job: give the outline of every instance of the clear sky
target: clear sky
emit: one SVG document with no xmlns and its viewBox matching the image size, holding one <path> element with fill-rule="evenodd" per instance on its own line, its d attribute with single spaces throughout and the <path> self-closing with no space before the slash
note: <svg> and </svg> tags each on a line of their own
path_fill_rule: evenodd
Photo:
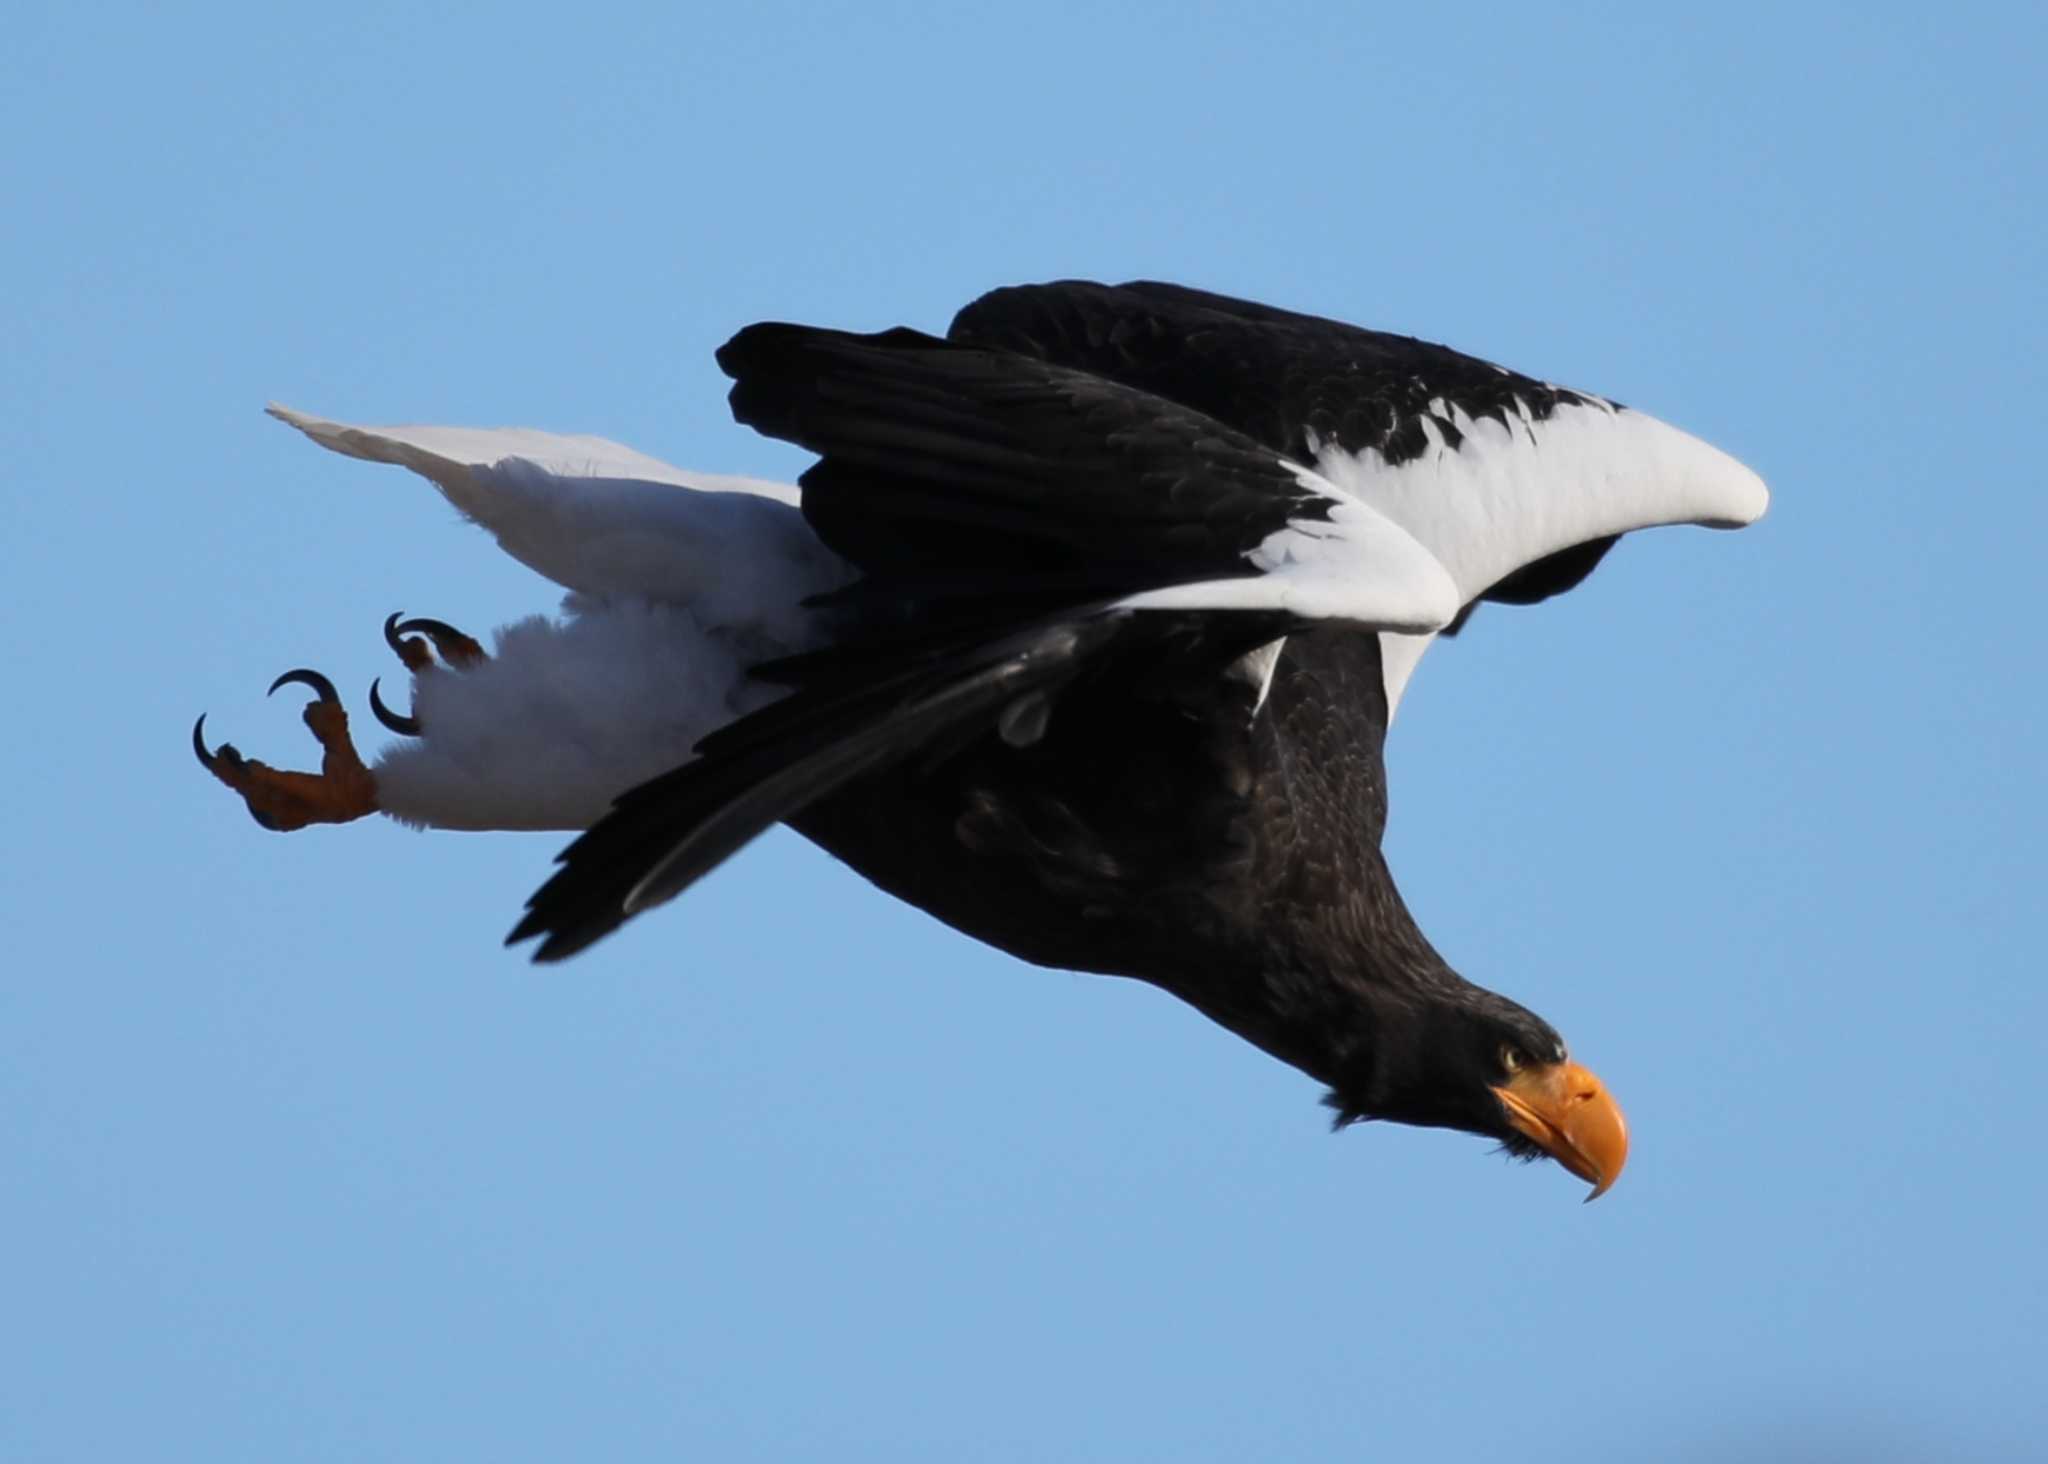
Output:
<svg viewBox="0 0 2048 1464">
<path fill-rule="evenodd" d="M 0 969 L 0 1459 L 195 1460 L 1989 1460 L 2040 1458 L 2048 1289 L 2041 1151 L 2043 714 L 2044 25 L 2039 7 L 1513 6 L 68 6 L 10 10 L 0 74 L 0 452 L 8 657 Z M 1676 530 L 1630 539 L 1580 592 L 1537 610 L 1487 609 L 1421 669 L 1391 746 L 1393 865 L 1423 925 L 1460 969 L 1544 1012 L 1625 1103 L 1636 1137 L 1630 1173 L 1596 1206 L 1555 1166 L 1515 1167 L 1470 1137 L 1369 1126 L 1329 1136 L 1315 1085 L 1143 986 L 1032 969 L 945 930 L 783 833 L 568 968 L 536 970 L 497 944 L 561 841 L 357 827 L 266 835 L 190 759 L 191 718 L 273 762 L 306 760 L 296 694 L 262 698 L 278 671 L 318 666 L 352 697 L 393 669 L 377 628 L 397 608 L 484 630 L 555 600 L 409 474 L 328 456 L 260 414 L 267 398 L 354 421 L 516 424 L 607 435 L 683 465 L 791 477 L 805 460 L 730 423 L 711 351 L 752 319 L 935 329 L 988 286 L 1068 276 L 1168 278 L 1425 336 L 1654 411 L 1746 459 L 1774 485 L 1772 516 L 1740 536 Z"/>
</svg>

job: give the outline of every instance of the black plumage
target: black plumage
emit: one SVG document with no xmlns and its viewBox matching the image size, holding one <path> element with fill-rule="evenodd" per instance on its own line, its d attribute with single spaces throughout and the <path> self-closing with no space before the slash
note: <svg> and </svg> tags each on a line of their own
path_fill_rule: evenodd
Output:
<svg viewBox="0 0 2048 1464">
<path fill-rule="evenodd" d="M 1436 344 L 1170 284 L 1141 282 L 1118 286 L 1068 281 L 1057 287 L 1027 286 L 993 290 L 957 313 L 948 338 L 1095 372 L 1231 424 L 1252 439 L 1293 459 L 1309 461 L 1325 443 L 1352 453 L 1377 452 L 1391 465 L 1414 461 L 1427 446 L 1425 419 L 1454 450 L 1463 433 L 1442 408 L 1453 404 L 1471 418 L 1490 418 L 1517 431 L 1550 419 L 1560 405 L 1616 404 L 1516 373 Z M 1581 583 L 1619 537 L 1608 535 L 1526 564 L 1476 598 L 1514 604 L 1533 604 Z M 1471 604 L 1447 633 L 1461 629 Z"/>
<path fill-rule="evenodd" d="M 1331 447 L 1397 468 L 1425 451 L 1460 452 L 1459 413 L 1530 437 L 1565 407 L 1615 415 L 1622 409 L 1436 346 L 1175 287 L 1068 284 L 996 291 L 962 310 L 945 342 L 904 329 L 866 337 L 778 324 L 748 328 L 721 350 L 738 419 L 820 455 L 801 481 L 806 520 L 862 577 L 822 609 L 834 623 L 829 649 L 756 669 L 793 688 L 788 698 L 707 738 L 696 761 L 632 792 L 568 850 L 511 938 L 541 937 L 540 959 L 563 958 L 695 879 L 770 823 L 784 819 L 888 891 L 1029 962 L 1146 979 L 1326 1084 L 1340 1120 L 1370 1117 L 1470 1129 L 1530 1155 L 1548 1151 L 1603 1189 L 1620 1165 L 1618 1110 L 1608 1139 L 1559 1137 L 1566 1113 L 1611 1109 L 1543 1019 L 1453 973 L 1412 921 L 1382 858 L 1388 701 L 1379 628 L 1260 602 L 1132 608 L 1133 596 L 1287 573 L 1274 535 L 1319 547 L 1341 502 L 1301 468 Z M 1522 604 L 1571 587 L 1589 573 L 1616 536 L 1604 533 L 1533 559 L 1475 595 Z"/>
<path fill-rule="evenodd" d="M 1307 489 L 1272 450 L 1202 412 L 1106 376 L 1010 352 L 944 342 L 903 329 L 872 337 L 764 324 L 742 331 L 718 353 L 721 366 L 737 380 L 730 397 L 737 420 L 816 451 L 822 460 L 802 477 L 805 518 L 826 543 L 894 592 L 919 587 L 935 574 L 987 584 L 988 576 L 1050 601 L 1251 574 L 1243 554 L 1293 520 L 1324 517 L 1328 505 Z"/>
</svg>

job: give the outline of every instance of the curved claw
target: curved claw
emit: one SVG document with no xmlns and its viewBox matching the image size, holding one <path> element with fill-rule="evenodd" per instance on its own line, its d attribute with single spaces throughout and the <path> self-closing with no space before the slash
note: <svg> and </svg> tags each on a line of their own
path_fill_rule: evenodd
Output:
<svg viewBox="0 0 2048 1464">
<path fill-rule="evenodd" d="M 229 743 L 210 751 L 205 743 L 203 714 L 194 724 L 191 741 L 202 767 L 241 797 L 251 816 L 266 829 L 285 832 L 316 823 L 345 823 L 378 811 L 376 781 L 356 752 L 349 738 L 347 715 L 330 680 L 316 672 L 298 668 L 278 678 L 270 689 L 272 693 L 288 684 L 304 685 L 316 693 L 301 715 L 323 750 L 321 771 L 317 774 L 275 768 L 243 756 Z"/>
<path fill-rule="evenodd" d="M 445 638 L 451 641 L 463 641 L 469 639 L 464 633 L 443 621 L 428 617 L 414 617 L 393 625 L 387 620 L 387 640 L 393 630 L 398 634 L 418 633 L 426 635 L 437 640 Z M 398 619 L 395 614 L 391 620 Z"/>
<path fill-rule="evenodd" d="M 205 743 L 203 732 L 205 714 L 201 714 L 195 723 L 192 733 L 192 746 L 200 764 L 210 772 L 216 771 L 218 764 L 227 760 L 233 753 L 232 747 L 224 746 L 220 754 L 209 751 Z"/>
<path fill-rule="evenodd" d="M 431 641 L 433 649 L 448 666 L 459 669 L 486 659 L 485 651 L 477 641 L 446 622 L 430 617 L 403 618 L 403 612 L 393 612 L 384 622 L 384 637 L 388 646 L 411 671 L 419 672 L 433 663 L 426 644 Z M 426 641 L 404 639 L 408 634 L 426 637 Z"/>
<path fill-rule="evenodd" d="M 249 795 L 248 781 L 254 768 L 261 768 L 260 764 L 251 765 L 231 744 L 223 744 L 217 752 L 210 752 L 206 746 L 203 733 L 205 715 L 201 714 L 195 723 L 192 735 L 192 747 L 202 766 L 229 787 L 244 796 L 245 805 L 256 823 L 268 831 L 288 831 L 275 814 Z"/>
<path fill-rule="evenodd" d="M 383 635 L 388 646 L 406 668 L 413 673 L 421 672 L 434 664 L 433 653 L 425 639 L 405 639 L 405 630 L 421 626 L 419 621 L 404 621 L 404 612 L 398 611 L 388 616 L 384 622 Z"/>
<path fill-rule="evenodd" d="M 314 691 L 319 701 L 339 705 L 340 699 L 332 682 L 319 672 L 303 668 L 298 668 L 282 674 L 272 683 L 266 695 L 271 695 L 286 685 L 295 684 L 303 685 Z"/>
<path fill-rule="evenodd" d="M 372 712 L 379 722 L 389 730 L 405 736 L 417 737 L 421 735 L 421 724 L 411 715 L 394 713 L 382 701 L 379 690 L 381 678 L 373 680 L 369 694 L 369 701 Z"/>
</svg>

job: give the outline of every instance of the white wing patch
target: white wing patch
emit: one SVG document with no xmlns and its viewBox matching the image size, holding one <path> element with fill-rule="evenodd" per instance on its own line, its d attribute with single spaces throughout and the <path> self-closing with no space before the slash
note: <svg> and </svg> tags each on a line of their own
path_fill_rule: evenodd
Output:
<svg viewBox="0 0 2048 1464">
<path fill-rule="evenodd" d="M 1267 537 L 1245 556 L 1258 574 L 1147 591 L 1118 603 L 1126 609 L 1276 610 L 1314 619 L 1341 619 L 1389 630 L 1419 633 L 1435 631 L 1455 617 L 1462 603 L 1456 585 L 1431 551 L 1391 518 L 1310 469 L 1282 458 L 1299 483 L 1329 503 L 1327 519 L 1299 519 Z"/>
<path fill-rule="evenodd" d="M 1422 425 L 1430 448 L 1412 461 L 1390 465 L 1376 449 L 1354 455 L 1328 443 L 1317 453 L 1316 468 L 1341 494 L 1376 509 L 1431 553 L 1453 582 L 1458 605 L 1467 604 L 1512 572 L 1545 556 L 1593 540 L 1651 526 L 1685 523 L 1732 529 L 1755 521 L 1768 507 L 1768 489 L 1754 472 L 1715 448 L 1654 418 L 1596 400 L 1583 405 L 1562 402 L 1546 420 L 1536 421 L 1518 400 L 1515 420 L 1475 419 L 1453 405 L 1443 414 L 1463 436 L 1455 448 L 1426 417 Z M 1390 713 L 1430 638 L 1420 627 L 1390 626 L 1382 640 Z"/>
<path fill-rule="evenodd" d="M 1540 422 L 1519 397 L 1509 420 L 1473 417 L 1441 397 L 1430 408 L 1460 434 L 1455 447 L 1437 421 L 1425 415 L 1419 425 L 1428 445 L 1415 459 L 1392 465 L 1376 449 L 1355 454 L 1312 436 L 1314 469 L 1283 459 L 1302 485 L 1330 503 L 1326 519 L 1297 519 L 1246 554 L 1257 574 L 1148 591 L 1120 603 L 1134 609 L 1281 610 L 1311 618 L 1348 620 L 1380 629 L 1390 716 L 1433 636 L 1468 604 L 1517 569 L 1558 551 L 1635 529 L 1681 523 L 1738 528 L 1764 513 L 1769 495 L 1759 476 L 1726 454 L 1654 418 L 1593 398 L 1584 404 L 1562 403 Z"/>
</svg>

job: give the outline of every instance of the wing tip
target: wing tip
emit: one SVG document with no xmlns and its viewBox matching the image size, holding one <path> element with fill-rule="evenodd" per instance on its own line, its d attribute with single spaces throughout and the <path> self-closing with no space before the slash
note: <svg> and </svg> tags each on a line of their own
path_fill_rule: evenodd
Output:
<svg viewBox="0 0 2048 1464">
<path fill-rule="evenodd" d="M 1745 528 L 1759 521 L 1768 513 L 1771 495 L 1762 477 L 1740 461 L 1708 444 L 1701 444 L 1715 459 L 1711 473 L 1701 475 L 1698 506 L 1683 520 L 1693 526 L 1725 531 Z"/>
<path fill-rule="evenodd" d="M 1760 474 L 1732 454 L 1684 429 L 1639 412 L 1631 413 L 1637 421 L 1650 424 L 1652 433 L 1661 428 L 1666 444 L 1679 444 L 1675 460 L 1667 456 L 1667 466 L 1681 482 L 1689 481 L 1694 500 L 1684 520 L 1698 526 L 1720 529 L 1741 528 L 1760 520 L 1769 509 L 1770 491 Z"/>
<path fill-rule="evenodd" d="M 1727 529 L 1745 527 L 1760 520 L 1768 513 L 1771 497 L 1770 490 L 1761 475 L 1733 457 L 1726 457 L 1732 468 L 1729 497 L 1731 512 L 1702 521 L 1709 527 Z"/>
</svg>

